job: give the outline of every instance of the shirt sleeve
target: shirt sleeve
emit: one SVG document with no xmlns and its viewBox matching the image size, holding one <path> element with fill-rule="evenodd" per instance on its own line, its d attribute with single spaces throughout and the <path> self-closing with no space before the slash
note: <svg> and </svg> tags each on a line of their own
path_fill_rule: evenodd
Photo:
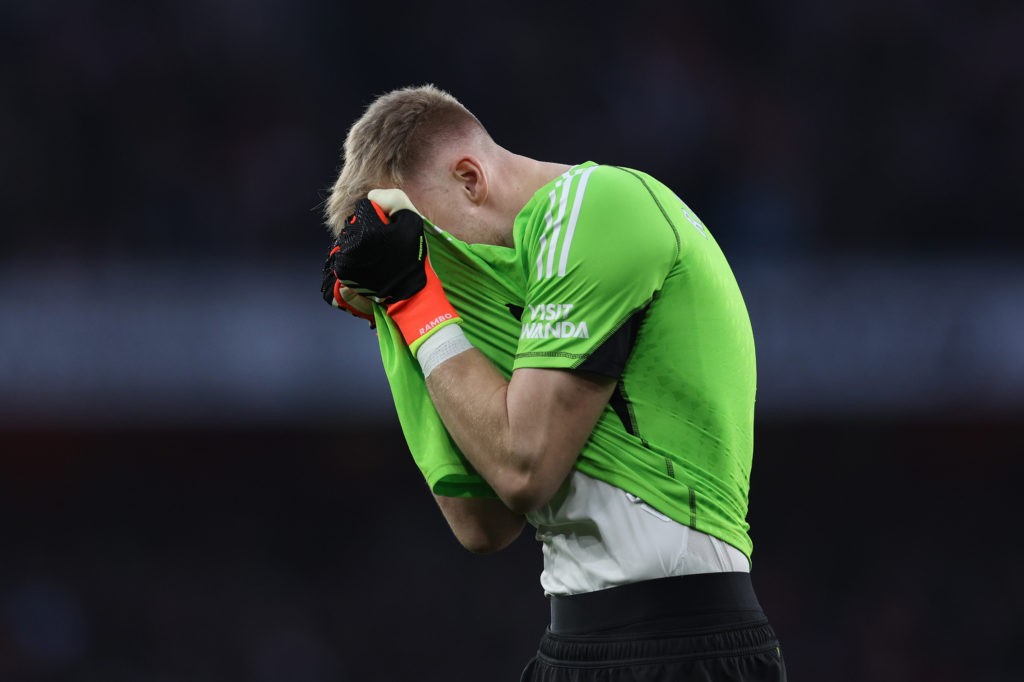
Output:
<svg viewBox="0 0 1024 682">
<path fill-rule="evenodd" d="M 607 166 L 592 166 L 575 171 L 556 184 L 549 197 L 549 211 L 525 237 L 527 280 L 520 338 L 513 368 L 585 369 L 616 377 L 620 375 L 646 308 L 660 288 L 679 255 L 679 242 L 656 197 L 639 177 L 624 170 Z"/>
</svg>

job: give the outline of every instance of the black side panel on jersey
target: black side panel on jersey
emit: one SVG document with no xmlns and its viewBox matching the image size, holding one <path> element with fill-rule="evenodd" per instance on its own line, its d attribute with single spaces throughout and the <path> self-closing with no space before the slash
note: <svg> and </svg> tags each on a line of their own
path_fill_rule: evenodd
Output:
<svg viewBox="0 0 1024 682">
<path fill-rule="evenodd" d="M 630 408 L 630 404 L 621 381 L 619 382 L 609 400 L 609 404 L 613 409 L 619 418 L 628 434 L 637 436 L 637 430 L 633 413 Z"/>
<path fill-rule="evenodd" d="M 627 362 L 635 344 L 640 327 L 646 315 L 647 305 L 634 312 L 629 318 L 583 361 L 572 369 L 592 373 L 617 379 L 621 377 Z"/>
<path fill-rule="evenodd" d="M 639 330 L 645 318 L 649 305 L 637 310 L 584 361 L 574 369 L 585 371 L 620 380 L 608 402 L 622 423 L 627 433 L 640 437 L 632 410 L 621 379 L 630 355 L 635 345 Z"/>
</svg>

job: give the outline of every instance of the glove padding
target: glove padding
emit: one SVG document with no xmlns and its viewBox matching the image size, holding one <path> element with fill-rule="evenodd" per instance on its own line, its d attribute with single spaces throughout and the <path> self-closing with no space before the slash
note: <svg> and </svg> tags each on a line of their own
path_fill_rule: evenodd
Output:
<svg viewBox="0 0 1024 682">
<path fill-rule="evenodd" d="M 332 253 L 332 270 L 343 285 L 360 294 L 382 303 L 392 303 L 407 299 L 423 289 L 427 280 L 424 268 L 426 245 L 423 233 L 424 221 L 412 208 L 402 208 L 389 215 L 376 203 L 368 199 L 361 199 L 356 206 L 355 213 L 347 220 L 336 242 L 340 248 Z"/>
<path fill-rule="evenodd" d="M 343 285 L 338 279 L 333 269 L 333 256 L 341 249 L 336 244 L 331 250 L 324 264 L 321 291 L 323 299 L 331 306 L 340 309 L 345 310 L 353 315 L 369 321 L 372 329 L 376 326 L 371 302 Z"/>
</svg>

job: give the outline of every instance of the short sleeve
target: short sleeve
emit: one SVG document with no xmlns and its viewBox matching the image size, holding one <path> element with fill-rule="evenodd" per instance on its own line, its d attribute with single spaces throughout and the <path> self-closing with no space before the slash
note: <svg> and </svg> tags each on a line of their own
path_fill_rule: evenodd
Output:
<svg viewBox="0 0 1024 682">
<path fill-rule="evenodd" d="M 521 248 L 525 252 L 526 288 L 521 330 L 514 368 L 588 369 L 587 361 L 614 345 L 621 356 L 624 338 L 635 334 L 635 322 L 660 288 L 679 255 L 679 242 L 658 201 L 642 180 L 627 171 L 605 165 L 579 168 L 562 178 L 549 193 L 547 212 L 527 234 Z M 615 370 L 600 372 L 617 376 Z"/>
</svg>

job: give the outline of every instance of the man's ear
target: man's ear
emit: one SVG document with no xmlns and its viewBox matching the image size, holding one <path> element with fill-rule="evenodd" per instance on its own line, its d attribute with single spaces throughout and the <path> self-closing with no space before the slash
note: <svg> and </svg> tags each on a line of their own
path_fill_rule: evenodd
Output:
<svg viewBox="0 0 1024 682">
<path fill-rule="evenodd" d="M 478 206 L 482 205 L 488 196 L 488 181 L 482 163 L 476 157 L 464 156 L 457 160 L 453 167 L 453 173 L 462 185 L 462 191 L 471 203 Z"/>
</svg>

